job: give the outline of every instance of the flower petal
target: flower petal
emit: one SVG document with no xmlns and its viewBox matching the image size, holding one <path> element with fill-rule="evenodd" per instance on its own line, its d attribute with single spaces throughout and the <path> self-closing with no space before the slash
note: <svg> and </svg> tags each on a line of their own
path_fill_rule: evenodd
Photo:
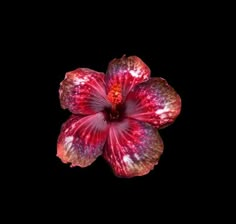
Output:
<svg viewBox="0 0 236 224">
<path fill-rule="evenodd" d="M 61 132 L 58 139 L 57 150 L 57 156 L 61 159 L 63 163 L 71 163 L 71 166 L 76 166 L 85 167 L 90 165 L 96 158 L 102 154 L 102 150 L 104 146 L 107 136 L 108 131 L 107 126 L 103 113 L 96 113 L 96 114 L 83 117 L 79 115 L 72 115 L 62 126 Z"/>
<path fill-rule="evenodd" d="M 127 57 L 125 55 L 119 59 L 114 59 L 109 63 L 105 79 L 106 79 L 107 87 L 107 93 L 113 93 L 115 89 L 119 89 L 121 86 L 121 94 L 123 99 L 124 99 L 132 87 L 133 88 L 136 84 L 141 83 L 149 79 L 150 75 L 150 70 L 148 66 L 139 58 L 137 56 L 133 56 Z"/>
<path fill-rule="evenodd" d="M 174 122 L 174 121 L 179 114 L 181 109 L 181 99 L 174 89 L 169 85 L 165 79 L 161 78 L 152 78 L 146 82 L 136 86 L 129 94 L 127 97 L 126 104 L 125 103 L 126 108 L 125 115 L 128 117 L 147 122 L 153 125 L 158 128 L 162 128 L 167 126 Z"/>
<path fill-rule="evenodd" d="M 141 176 L 146 174 L 150 172 L 158 162 L 159 159 L 163 151 L 163 142 L 156 129 L 149 124 L 131 119 L 125 119 L 121 122 L 113 123 L 112 124 L 109 129 L 109 133 L 107 142 L 105 146 L 103 157 L 109 162 L 116 176 L 129 178 L 136 176 Z"/>
<path fill-rule="evenodd" d="M 105 106 L 109 106 L 109 102 L 107 100 L 105 89 L 104 74 L 87 68 L 79 68 L 71 72 L 67 72 L 65 78 L 60 84 L 59 94 L 60 98 L 61 106 L 64 109 L 68 108 L 72 113 L 77 114 L 85 114 L 83 115 L 91 114 L 102 111 Z"/>
</svg>

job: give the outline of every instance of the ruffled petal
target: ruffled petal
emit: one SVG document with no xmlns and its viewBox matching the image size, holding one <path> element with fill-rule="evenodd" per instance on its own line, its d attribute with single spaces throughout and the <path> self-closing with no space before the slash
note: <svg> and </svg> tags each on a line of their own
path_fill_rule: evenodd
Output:
<svg viewBox="0 0 236 224">
<path fill-rule="evenodd" d="M 127 57 L 125 55 L 119 59 L 114 59 L 109 63 L 105 79 L 106 80 L 108 97 L 111 103 L 113 103 L 117 104 L 123 102 L 126 96 L 131 89 L 136 85 L 145 81 L 149 79 L 150 75 L 150 70 L 148 66 L 139 58 L 137 56 L 133 56 Z"/>
<path fill-rule="evenodd" d="M 60 87 L 59 92 L 61 107 L 64 109 L 69 109 L 72 113 L 77 114 L 81 114 L 85 115 L 92 114 L 102 111 L 104 107 L 106 107 L 110 105 L 107 99 L 104 78 L 104 74 L 87 68 L 79 68 L 75 70 L 66 73 L 65 79 L 60 83 Z"/>
<path fill-rule="evenodd" d="M 112 123 L 109 129 L 109 133 L 106 145 L 105 146 L 103 156 L 108 162 L 111 166 L 116 176 L 129 178 L 131 177 L 144 175 L 150 172 L 158 162 L 159 159 L 163 151 L 163 143 L 161 138 L 158 133 L 158 131 L 149 124 L 131 119 L 124 119 L 122 122 Z"/>
<path fill-rule="evenodd" d="M 89 166 L 92 162 L 96 160 L 96 158 L 102 154 L 104 145 L 107 137 L 108 131 L 107 124 L 104 118 L 103 113 L 96 113 L 96 114 L 83 117 L 79 115 L 72 115 L 63 125 L 58 139 L 57 148 L 57 156 L 61 159 L 63 163 L 71 163 L 71 166 L 77 166 L 84 167 Z"/>
<path fill-rule="evenodd" d="M 153 125 L 158 128 L 162 128 L 167 126 L 174 122 L 174 121 L 179 114 L 181 110 L 181 99 L 174 89 L 169 85 L 165 79 L 161 78 L 152 78 L 144 83 L 138 85 L 128 94 L 125 106 L 126 107 L 125 112 L 125 116 L 139 120 L 147 122 Z"/>
</svg>

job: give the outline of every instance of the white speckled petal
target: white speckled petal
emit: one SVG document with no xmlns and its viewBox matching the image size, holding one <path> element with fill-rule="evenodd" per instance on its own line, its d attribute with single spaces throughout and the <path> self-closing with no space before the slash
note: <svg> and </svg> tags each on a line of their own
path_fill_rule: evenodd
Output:
<svg viewBox="0 0 236 224">
<path fill-rule="evenodd" d="M 163 151 L 163 143 L 158 131 L 149 124 L 131 119 L 126 119 L 121 122 L 117 122 L 112 123 L 109 129 L 109 133 L 107 142 L 105 146 L 103 156 L 108 162 L 111 166 L 116 176 L 128 178 L 136 176 L 141 176 L 146 174 L 150 172 L 158 162 L 161 155 Z"/>
<path fill-rule="evenodd" d="M 71 166 L 76 166 L 85 167 L 90 165 L 96 158 L 102 154 L 104 145 L 107 137 L 108 130 L 107 123 L 104 119 L 103 113 L 96 113 L 96 114 L 83 117 L 79 115 L 72 115 L 63 125 L 58 139 L 57 148 L 57 156 L 65 163 L 71 163 Z"/>
<path fill-rule="evenodd" d="M 122 88 L 122 97 L 124 100 L 126 96 L 131 89 L 136 85 L 143 82 L 148 80 L 150 77 L 150 70 L 148 66 L 138 57 L 137 56 L 133 56 L 127 57 L 125 55 L 119 59 L 114 59 L 109 63 L 105 78 L 107 90 L 108 94 L 114 87 L 119 86 Z"/>
<path fill-rule="evenodd" d="M 152 78 L 144 83 L 139 84 L 133 89 L 131 91 L 127 97 L 125 104 L 126 106 L 125 116 L 149 123 L 158 128 L 162 128 L 174 122 L 176 118 L 179 114 L 181 109 L 181 99 L 174 89 L 169 85 L 165 79 L 161 78 Z"/>
<path fill-rule="evenodd" d="M 109 106 L 110 104 L 107 99 L 104 78 L 104 74 L 87 68 L 79 68 L 71 72 L 67 72 L 65 78 L 60 84 L 59 94 L 60 98 L 61 106 L 64 109 L 69 109 L 72 113 L 77 114 L 81 114 L 85 115 L 92 114 L 102 111 L 104 107 Z"/>
</svg>

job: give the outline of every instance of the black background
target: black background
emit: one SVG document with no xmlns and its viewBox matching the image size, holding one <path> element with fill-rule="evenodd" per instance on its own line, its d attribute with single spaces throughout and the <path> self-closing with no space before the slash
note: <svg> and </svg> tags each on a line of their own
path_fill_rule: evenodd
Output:
<svg viewBox="0 0 236 224">
<path fill-rule="evenodd" d="M 42 152 L 46 158 L 46 178 L 57 181 L 61 184 L 71 185 L 73 188 L 82 189 L 86 191 L 93 186 L 103 191 L 120 192 L 123 194 L 139 195 L 150 194 L 157 198 L 162 194 L 172 194 L 177 195 L 179 190 L 184 191 L 188 186 L 192 184 L 194 174 L 189 171 L 194 168 L 193 159 L 194 143 L 190 141 L 193 138 L 191 130 L 192 122 L 189 118 L 193 112 L 191 105 L 191 78 L 194 68 L 191 67 L 191 55 L 188 59 L 192 44 L 186 41 L 185 33 L 179 28 L 174 25 L 158 32 L 158 23 L 156 30 L 151 32 L 149 28 L 142 29 L 138 26 L 126 31 L 122 31 L 122 23 L 119 27 L 115 27 L 111 33 L 109 30 L 99 31 L 95 31 L 89 27 L 84 30 L 78 25 L 79 32 L 73 33 L 74 27 L 58 34 L 60 36 L 68 36 L 65 40 L 50 49 L 48 61 L 49 65 L 42 75 L 45 83 L 46 105 L 45 111 L 47 116 L 46 120 L 44 136 L 47 140 Z M 69 166 L 62 163 L 56 156 L 56 142 L 60 129 L 61 124 L 69 117 L 70 113 L 61 109 L 59 104 L 58 93 L 59 84 L 64 78 L 65 72 L 72 70 L 78 67 L 87 67 L 99 71 L 106 72 L 106 67 L 109 61 L 116 57 L 120 58 L 123 54 L 130 55 L 137 55 L 149 66 L 152 72 L 152 76 L 160 76 L 166 79 L 176 90 L 181 96 L 183 105 L 181 114 L 173 125 L 160 131 L 162 137 L 165 145 L 165 150 L 158 166 L 146 176 L 129 179 L 121 179 L 114 176 L 108 164 L 101 157 L 89 167 L 83 169 L 79 168 L 69 168 Z"/>
<path fill-rule="evenodd" d="M 199 124 L 197 120 L 199 97 L 196 93 L 200 87 L 202 81 L 198 79 L 199 73 L 199 68 L 204 62 L 204 55 L 202 51 L 205 39 L 201 32 L 203 28 L 198 14 L 193 11 L 191 6 L 188 10 L 173 6 L 161 8 L 154 6 L 136 5 L 130 8 L 124 4 L 120 4 L 105 10 L 96 10 L 96 6 L 92 4 L 92 10 L 87 6 L 75 7 L 74 10 L 65 8 L 58 10 L 53 7 L 47 7 L 39 13 L 31 11 L 29 16 L 23 23 L 31 18 L 36 18 L 32 24 L 26 26 L 27 35 L 22 35 L 19 31 L 20 55 L 24 52 L 27 57 L 24 62 L 26 82 L 29 82 L 25 96 L 27 103 L 24 107 L 29 126 L 27 133 L 26 153 L 25 158 L 28 162 L 21 162 L 22 171 L 15 170 L 16 178 L 22 177 L 22 183 L 27 183 L 28 194 L 43 200 L 45 205 L 57 203 L 61 210 L 70 207 L 71 203 L 77 204 L 76 208 L 103 207 L 107 208 L 120 205 L 120 210 L 113 210 L 120 214 L 122 209 L 127 212 L 133 207 L 137 208 L 136 213 L 151 209 L 158 210 L 157 205 L 168 211 L 172 208 L 190 212 L 195 212 L 192 206 L 196 201 L 201 201 L 200 193 L 204 186 L 201 175 L 203 163 L 198 163 L 203 157 L 199 151 L 199 141 L 198 132 Z M 109 61 L 115 58 L 120 58 L 123 54 L 138 56 L 150 67 L 152 77 L 163 77 L 180 94 L 182 101 L 182 111 L 175 123 L 159 132 L 164 142 L 164 152 L 158 165 L 146 176 L 124 179 L 115 177 L 106 161 L 101 156 L 90 166 L 86 168 L 70 168 L 68 164 L 63 164 L 56 156 L 56 145 L 61 126 L 69 117 L 71 113 L 60 108 L 58 93 L 59 83 L 64 79 L 65 73 L 80 67 L 87 67 L 98 71 L 105 72 Z M 21 126 L 25 125 L 24 118 Z"/>
</svg>

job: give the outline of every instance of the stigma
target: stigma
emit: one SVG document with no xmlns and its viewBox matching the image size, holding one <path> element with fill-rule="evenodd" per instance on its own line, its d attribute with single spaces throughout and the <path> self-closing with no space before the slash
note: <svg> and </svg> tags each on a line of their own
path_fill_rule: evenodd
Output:
<svg viewBox="0 0 236 224">
<path fill-rule="evenodd" d="M 117 105 L 121 103 L 122 101 L 122 89 L 120 84 L 114 84 L 110 89 L 110 90 L 107 95 L 108 100 L 109 100 L 112 105 L 112 108 L 115 109 Z"/>
</svg>

